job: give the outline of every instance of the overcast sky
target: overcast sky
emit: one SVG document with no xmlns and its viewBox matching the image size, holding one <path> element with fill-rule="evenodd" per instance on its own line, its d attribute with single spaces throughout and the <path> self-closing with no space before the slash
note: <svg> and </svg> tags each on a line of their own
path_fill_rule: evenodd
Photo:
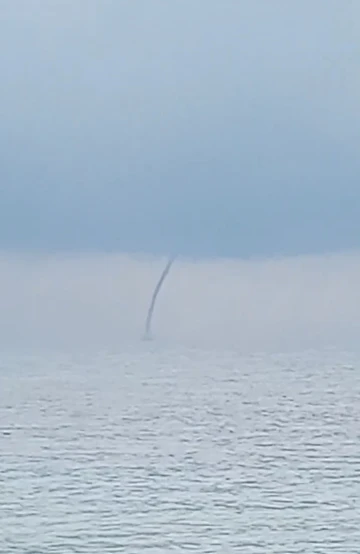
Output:
<svg viewBox="0 0 360 554">
<path fill-rule="evenodd" d="M 360 38 L 360 2 L 354 0 L 121 0 L 2 0 L 0 4 L 0 174 L 0 249 L 142 252 L 160 254 L 172 251 L 191 256 L 264 256 L 349 250 L 360 246 Z"/>
</svg>

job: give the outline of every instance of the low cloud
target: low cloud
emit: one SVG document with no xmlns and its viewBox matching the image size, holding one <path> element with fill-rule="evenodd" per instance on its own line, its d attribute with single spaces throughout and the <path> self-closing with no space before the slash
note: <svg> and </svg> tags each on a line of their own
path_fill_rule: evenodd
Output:
<svg viewBox="0 0 360 554">
<path fill-rule="evenodd" d="M 274 350 L 333 347 L 338 349 L 357 347 L 359 333 L 360 275 L 360 253 L 243 261 L 237 260 L 195 261 L 177 259 L 160 293 L 153 320 L 154 345 L 178 345 L 225 348 L 232 347 L 245 351 Z M 71 347 L 122 348 L 125 344 L 140 342 L 143 332 L 145 318 L 152 291 L 166 260 L 157 258 L 121 255 L 75 256 L 15 256 L 3 254 L 0 259 L 0 342 L 3 348 L 34 347 L 38 348 Z"/>
</svg>

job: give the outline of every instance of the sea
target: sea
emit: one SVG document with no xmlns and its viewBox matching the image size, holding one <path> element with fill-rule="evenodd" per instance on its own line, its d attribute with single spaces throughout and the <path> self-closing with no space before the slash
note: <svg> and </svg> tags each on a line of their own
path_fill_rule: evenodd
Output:
<svg viewBox="0 0 360 554">
<path fill-rule="evenodd" d="M 0 554 L 22 554 L 193 553 L 300 554 L 360 554 L 360 356 L 355 353 L 329 350 L 294 353 L 242 353 L 240 349 L 199 349 L 195 347 L 163 346 L 151 342 L 124 345 L 116 350 L 8 352 L 0 356 Z"/>
</svg>

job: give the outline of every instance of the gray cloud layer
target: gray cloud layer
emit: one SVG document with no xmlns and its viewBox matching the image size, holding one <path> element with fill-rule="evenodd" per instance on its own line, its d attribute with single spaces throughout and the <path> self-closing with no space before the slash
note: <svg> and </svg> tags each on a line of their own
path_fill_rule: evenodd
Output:
<svg viewBox="0 0 360 554">
<path fill-rule="evenodd" d="M 359 171 L 360 110 L 359 63 L 360 7 L 357 1 L 317 0 L 260 2 L 227 0 L 179 1 L 86 0 L 66 1 L 5 0 L 1 3 L 0 34 L 1 49 L 0 212 L 0 247 L 4 249 L 47 249 L 143 251 L 157 253 L 175 250 L 188 255 L 228 256 L 329 251 L 358 247 L 360 234 Z"/>
</svg>

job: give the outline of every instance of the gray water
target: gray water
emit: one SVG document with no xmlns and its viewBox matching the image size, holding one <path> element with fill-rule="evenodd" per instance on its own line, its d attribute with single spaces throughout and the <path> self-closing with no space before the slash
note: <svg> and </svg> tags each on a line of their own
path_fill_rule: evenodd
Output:
<svg viewBox="0 0 360 554">
<path fill-rule="evenodd" d="M 213 553 L 242 552 L 250 554 L 333 553 L 358 554 L 360 546 L 360 372 L 356 357 L 342 353 L 306 353 L 298 355 L 273 355 L 243 356 L 236 352 L 209 352 L 193 350 L 145 350 L 142 346 L 129 348 L 118 354 L 103 353 L 80 355 L 51 354 L 3 357 L 0 369 L 0 552 L 8 554 L 146 552 L 153 553 L 182 552 Z"/>
</svg>

